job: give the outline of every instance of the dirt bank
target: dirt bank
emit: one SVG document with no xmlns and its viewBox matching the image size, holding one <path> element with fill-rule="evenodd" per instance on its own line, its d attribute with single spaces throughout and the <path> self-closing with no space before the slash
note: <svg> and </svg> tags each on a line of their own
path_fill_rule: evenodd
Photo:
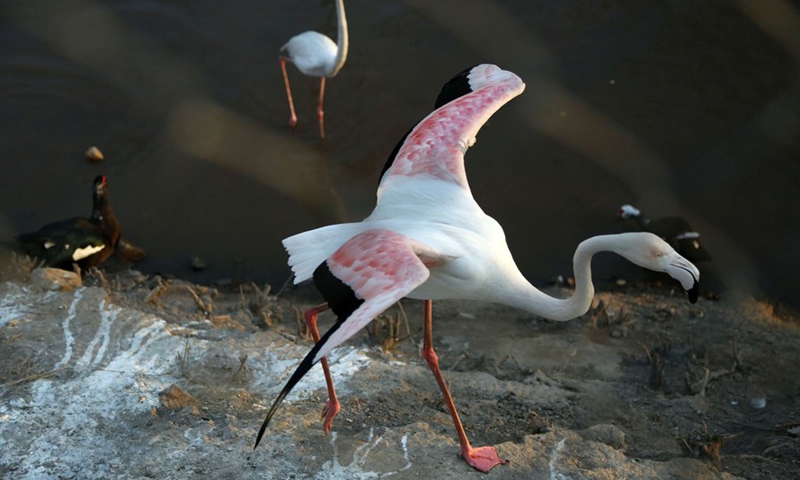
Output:
<svg viewBox="0 0 800 480">
<path fill-rule="evenodd" d="M 471 470 L 458 456 L 453 427 L 430 371 L 417 353 L 421 339 L 421 303 L 403 301 L 406 318 L 396 307 L 335 353 L 332 364 L 343 407 L 330 436 L 323 435 L 319 414 L 326 395 L 320 369 L 315 368 L 281 407 L 258 450 L 251 447 L 266 409 L 310 345 L 298 321 L 301 310 L 316 301 L 309 291 L 276 292 L 253 284 L 202 286 L 125 271 L 108 275 L 90 274 L 77 286 L 63 280 L 32 280 L 24 270 L 0 283 L 0 470 L 6 478 L 133 478 L 293 478 L 297 479 L 422 478 L 582 479 L 587 478 L 714 478 L 795 479 L 800 467 L 800 376 L 799 320 L 754 300 L 702 299 L 694 306 L 661 285 L 641 284 L 597 294 L 596 308 L 572 322 L 552 323 L 518 310 L 484 304 L 445 302 L 434 303 L 435 344 L 468 433 L 474 445 L 495 444 L 510 463 L 484 475 Z M 332 319 L 321 319 L 323 330 Z"/>
</svg>

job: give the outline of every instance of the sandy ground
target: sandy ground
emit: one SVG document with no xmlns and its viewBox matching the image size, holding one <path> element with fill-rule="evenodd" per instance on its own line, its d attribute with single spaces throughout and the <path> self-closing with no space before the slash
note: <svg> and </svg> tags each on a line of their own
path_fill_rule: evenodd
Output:
<svg viewBox="0 0 800 480">
<path fill-rule="evenodd" d="M 319 299 L 306 289 L 279 292 L 254 284 L 203 286 L 130 272 L 51 280 L 34 270 L 32 277 L 22 265 L 14 274 L 5 269 L 0 287 L 0 474 L 9 479 L 192 478 L 358 479 L 377 478 L 491 478 L 514 479 L 707 478 L 790 479 L 800 472 L 800 328 L 798 319 L 753 299 L 718 299 L 708 294 L 693 306 L 678 292 L 656 283 L 629 285 L 598 293 L 594 307 L 585 317 L 557 324 L 518 310 L 488 304 L 434 302 L 434 343 L 472 444 L 493 445 L 511 462 L 483 475 L 459 460 L 453 426 L 428 367 L 420 357 L 421 302 L 403 301 L 403 313 L 397 306 L 332 356 L 332 366 L 343 407 L 330 435 L 323 434 L 319 415 L 326 395 L 320 368 L 315 368 L 277 412 L 260 448 L 251 448 L 265 411 L 311 344 L 299 320 L 301 311 Z M 567 295 L 570 291 L 553 287 L 550 294 Z M 323 331 L 333 318 L 322 317 Z"/>
</svg>

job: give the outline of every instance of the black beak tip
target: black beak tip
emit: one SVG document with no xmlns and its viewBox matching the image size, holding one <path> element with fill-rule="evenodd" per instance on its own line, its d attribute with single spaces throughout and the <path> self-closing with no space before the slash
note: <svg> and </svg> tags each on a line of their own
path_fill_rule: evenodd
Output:
<svg viewBox="0 0 800 480">
<path fill-rule="evenodd" d="M 694 304 L 697 302 L 699 293 L 699 282 L 695 281 L 693 287 L 689 290 L 687 290 L 687 293 L 690 303 Z"/>
</svg>

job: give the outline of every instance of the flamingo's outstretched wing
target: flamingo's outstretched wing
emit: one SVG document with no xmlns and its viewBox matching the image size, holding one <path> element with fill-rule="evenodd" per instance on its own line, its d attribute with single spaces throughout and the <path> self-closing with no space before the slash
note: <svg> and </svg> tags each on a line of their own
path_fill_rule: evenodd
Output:
<svg viewBox="0 0 800 480">
<path fill-rule="evenodd" d="M 313 275 L 315 285 L 338 318 L 337 322 L 310 351 L 292 375 L 272 405 L 260 430 L 256 442 L 257 447 L 269 422 L 280 403 L 311 367 L 334 348 L 352 336 L 387 308 L 425 282 L 429 276 L 429 269 L 449 259 L 438 255 L 424 245 L 404 235 L 384 229 L 371 229 L 358 234 L 343 244 L 339 249 L 317 268 Z"/>
<path fill-rule="evenodd" d="M 501 106 L 524 91 L 525 85 L 520 78 L 513 73 L 490 64 L 481 64 L 464 71 L 445 84 L 436 102 L 436 110 L 422 120 L 403 137 L 390 156 L 384 168 L 378 192 L 379 200 L 382 193 L 392 187 L 393 179 L 400 177 L 429 176 L 444 181 L 455 183 L 469 189 L 463 161 L 465 151 L 474 144 L 476 133 Z"/>
<path fill-rule="evenodd" d="M 404 210 L 407 216 L 415 214 L 411 206 L 426 208 L 430 200 L 415 202 L 413 197 L 421 190 L 423 195 L 431 194 L 429 184 L 422 187 L 408 185 L 421 182 L 402 182 L 416 176 L 421 180 L 428 179 L 442 180 L 469 190 L 462 160 L 466 149 L 473 144 L 476 133 L 492 114 L 511 99 L 522 92 L 525 86 L 519 77 L 494 65 L 482 64 L 463 71 L 444 85 L 436 101 L 436 110 L 422 120 L 401 139 L 391 154 L 384 168 L 378 192 L 378 203 L 384 207 L 390 202 L 381 202 L 382 195 L 393 192 L 401 201 L 394 207 Z M 363 230 L 363 224 L 353 223 L 328 226 L 297 234 L 282 240 L 290 256 L 289 263 L 295 275 L 295 284 L 309 279 L 317 267 L 345 241 Z M 397 217 L 396 212 L 392 210 L 381 214 Z M 406 189 L 398 189 L 398 183 L 405 183 Z"/>
</svg>

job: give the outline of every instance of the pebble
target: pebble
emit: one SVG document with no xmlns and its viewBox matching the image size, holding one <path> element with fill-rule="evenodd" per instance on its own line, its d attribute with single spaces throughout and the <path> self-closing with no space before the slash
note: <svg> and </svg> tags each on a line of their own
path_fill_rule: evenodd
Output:
<svg viewBox="0 0 800 480">
<path fill-rule="evenodd" d="M 43 291 L 71 291 L 82 287 L 82 281 L 80 276 L 74 272 L 52 268 L 37 268 L 31 272 L 31 276 L 30 280 L 33 287 L 37 288 Z"/>
<path fill-rule="evenodd" d="M 87 160 L 94 162 L 99 162 L 104 160 L 104 156 L 97 146 L 91 146 L 85 153 Z"/>
<path fill-rule="evenodd" d="M 761 409 L 765 408 L 767 403 L 766 398 L 762 397 L 758 397 L 751 400 L 751 406 L 756 409 Z"/>
<path fill-rule="evenodd" d="M 626 448 L 626 444 L 625 433 L 616 426 L 608 424 L 598 424 L 578 432 L 580 436 L 586 440 L 589 440 L 602 443 L 618 450 Z"/>
<path fill-rule="evenodd" d="M 187 406 L 196 406 L 198 403 L 196 399 L 190 394 L 175 384 L 174 383 L 159 393 L 159 400 L 163 406 L 169 409 L 180 409 Z"/>
<path fill-rule="evenodd" d="M 200 271 L 205 269 L 207 268 L 207 264 L 206 260 L 196 256 L 195 256 L 191 258 L 191 265 L 192 269 L 196 271 Z"/>
</svg>

